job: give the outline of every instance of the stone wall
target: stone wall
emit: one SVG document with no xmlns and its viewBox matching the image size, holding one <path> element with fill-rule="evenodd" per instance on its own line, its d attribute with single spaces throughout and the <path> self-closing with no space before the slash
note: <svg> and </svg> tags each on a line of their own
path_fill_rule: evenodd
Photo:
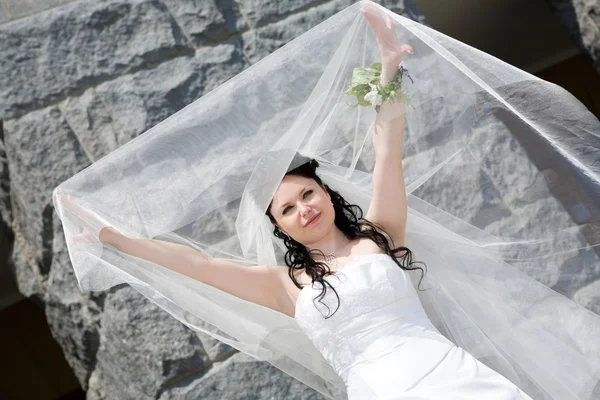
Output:
<svg viewBox="0 0 600 400">
<path fill-rule="evenodd" d="M 310 399 L 322 396 L 266 363 L 255 361 L 206 335 L 194 333 L 130 288 L 121 286 L 104 293 L 81 293 L 73 273 L 59 219 L 52 208 L 51 191 L 61 182 L 195 100 L 303 32 L 354 2 L 350 0 L 78 0 L 0 0 L 0 120 L 4 120 L 0 143 L 0 211 L 3 223 L 14 239 L 11 262 L 20 292 L 44 307 L 49 326 L 89 399 Z M 425 22 L 410 0 L 386 0 L 381 2 L 396 13 Z"/>
</svg>

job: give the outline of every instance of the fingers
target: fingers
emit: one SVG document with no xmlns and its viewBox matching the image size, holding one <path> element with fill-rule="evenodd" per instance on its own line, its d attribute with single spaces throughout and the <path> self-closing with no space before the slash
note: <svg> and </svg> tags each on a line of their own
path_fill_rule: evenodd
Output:
<svg viewBox="0 0 600 400">
<path fill-rule="evenodd" d="M 98 241 L 94 236 L 94 235 L 87 231 L 72 236 L 72 242 L 75 243 L 93 243 Z"/>
<path fill-rule="evenodd" d="M 408 53 L 412 55 L 413 53 L 414 55 L 414 50 L 412 46 L 405 44 L 400 47 L 400 51 L 403 53 Z"/>
<path fill-rule="evenodd" d="M 374 33 L 381 49 L 385 51 L 398 51 L 398 41 L 393 24 L 393 21 L 391 17 L 380 10 L 372 3 L 366 2 L 367 3 L 362 3 L 361 12 L 367 21 Z"/>
</svg>

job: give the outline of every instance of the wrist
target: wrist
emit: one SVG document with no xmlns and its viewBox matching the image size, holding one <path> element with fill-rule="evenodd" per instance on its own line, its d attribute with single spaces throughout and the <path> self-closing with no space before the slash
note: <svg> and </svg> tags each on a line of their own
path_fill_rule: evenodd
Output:
<svg viewBox="0 0 600 400">
<path fill-rule="evenodd" d="M 107 226 L 103 228 L 99 231 L 98 238 L 103 244 L 108 244 L 113 245 L 118 242 L 119 239 L 123 237 L 123 235 L 115 229 L 113 227 Z"/>
<path fill-rule="evenodd" d="M 394 68 L 384 67 L 382 69 L 380 80 L 381 85 L 386 85 L 392 81 L 396 75 L 397 71 L 398 73 L 398 68 Z"/>
</svg>

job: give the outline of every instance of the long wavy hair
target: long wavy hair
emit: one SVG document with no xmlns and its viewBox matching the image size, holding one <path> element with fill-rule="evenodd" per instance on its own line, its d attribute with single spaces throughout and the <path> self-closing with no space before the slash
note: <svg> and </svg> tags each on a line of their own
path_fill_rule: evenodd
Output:
<svg viewBox="0 0 600 400">
<path fill-rule="evenodd" d="M 316 170 L 319 165 L 316 160 L 310 160 L 285 174 L 313 179 L 329 193 L 335 212 L 334 223 L 349 240 L 367 238 L 371 240 L 401 268 L 408 271 L 417 269 L 422 271 L 419 286 L 425 274 L 425 269 L 413 264 L 422 264 L 426 266 L 423 262 L 413 261 L 413 253 L 405 246 L 395 247 L 392 239 L 382 227 L 363 218 L 363 211 L 359 206 L 348 203 L 339 193 L 324 185 L 320 177 L 316 174 Z M 287 249 L 285 256 L 285 263 L 289 267 L 288 274 L 290 278 L 298 288 L 303 289 L 295 275 L 296 271 L 305 270 L 306 274 L 311 277 L 313 283 L 320 282 L 322 289 L 316 299 L 330 310 L 329 306 L 322 302 L 327 290 L 326 285 L 334 291 L 338 301 L 338 306 L 334 312 L 324 318 L 330 318 L 340 308 L 340 301 L 338 293 L 324 277 L 332 274 L 328 265 L 323 262 L 314 260 L 312 255 L 316 254 L 280 230 L 270 210 L 270 203 L 266 213 L 274 226 L 273 233 L 276 237 L 282 239 Z"/>
</svg>

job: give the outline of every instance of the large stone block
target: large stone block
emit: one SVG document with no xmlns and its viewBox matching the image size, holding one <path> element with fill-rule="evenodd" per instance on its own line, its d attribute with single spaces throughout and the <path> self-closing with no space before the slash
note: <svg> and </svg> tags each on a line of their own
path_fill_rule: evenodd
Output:
<svg viewBox="0 0 600 400">
<path fill-rule="evenodd" d="M 117 142 L 121 144 L 140 134 L 173 114 L 243 70 L 246 65 L 243 60 L 240 52 L 232 43 L 200 49 L 195 55 L 182 57 L 160 64 L 155 68 L 128 75 L 100 85 L 96 90 L 106 105 L 117 127 L 119 138 Z"/>
<path fill-rule="evenodd" d="M 211 367 L 211 362 L 195 333 L 130 287 L 122 287 L 107 295 L 101 321 L 100 342 L 95 370 L 90 379 L 89 398 L 118 399 L 157 399 L 165 389 L 187 376 L 199 376 Z"/>
<path fill-rule="evenodd" d="M 49 8 L 53 7 L 58 6 L 67 2 L 71 0 L 2 0 L 4 7 L 8 12 L 12 18 L 21 18 L 25 16 L 34 14 Z"/>
<path fill-rule="evenodd" d="M 75 136 L 57 108 L 51 107 L 26 114 L 24 117 L 6 122 L 4 131 L 8 167 L 10 171 L 10 193 L 13 218 L 12 225 L 21 254 L 17 258 L 13 257 L 13 262 L 24 261 L 28 266 L 15 264 L 17 269 L 22 268 L 32 269 L 43 276 L 47 276 L 52 261 L 53 223 L 55 216 L 52 201 L 52 192 L 55 187 L 88 165 L 89 161 L 81 149 Z"/>
<path fill-rule="evenodd" d="M 248 24 L 241 14 L 237 2 L 230 0 L 163 0 L 174 17 L 196 46 L 200 46 L 206 44 L 211 44 L 225 40 L 248 28 Z"/>
<path fill-rule="evenodd" d="M 100 2 L 93 0 L 83 0 L 5 24 L 0 27 L 0 118 L 15 117 L 31 110 L 43 107 L 78 91 L 153 63 L 157 63 L 192 51 L 190 45 L 163 4 L 158 0 L 115 0 Z"/>
<path fill-rule="evenodd" d="M 91 161 L 95 161 L 111 152 L 122 144 L 120 135 L 115 126 L 109 111 L 100 98 L 94 89 L 89 89 L 80 96 L 68 98 L 60 107 L 66 120 L 72 128 L 80 143 L 83 150 Z"/>
<path fill-rule="evenodd" d="M 0 120 L 0 215 L 3 224 L 7 227 L 11 227 L 12 215 L 10 204 L 10 177 L 8 168 L 8 164 L 4 142 L 3 122 Z"/>
<path fill-rule="evenodd" d="M 241 11 L 252 27 L 262 26 L 268 23 L 279 20 L 291 14 L 308 9 L 308 8 L 326 3 L 326 0 L 241 0 L 240 5 Z"/>
<path fill-rule="evenodd" d="M 290 15 L 281 9 L 276 6 L 277 2 L 255 0 L 242 3 L 242 10 L 246 9 L 246 13 L 257 8 L 252 15 L 256 15 L 258 28 L 245 32 L 242 36 L 244 47 L 244 54 L 250 62 L 255 63 L 288 42 L 347 7 L 356 2 L 352 0 L 334 0 L 329 2 L 315 1 L 301 1 L 294 3 L 296 7 L 291 9 L 297 12 Z M 387 0 L 378 2 L 395 13 L 417 21 L 425 24 L 425 19 L 418 11 L 411 0 Z M 279 21 L 263 26 L 258 23 L 262 21 L 261 17 L 266 20 L 279 19 Z M 264 8 L 257 7 L 258 3 L 263 3 Z"/>
<path fill-rule="evenodd" d="M 574 300 L 583 306 L 596 313 L 600 315 L 600 279 L 580 289 L 574 296 Z"/>
<path fill-rule="evenodd" d="M 250 62 L 255 63 L 269 54 L 324 20 L 352 4 L 353 0 L 336 0 L 311 8 L 305 11 L 294 14 L 282 20 L 247 32 L 242 35 L 242 39 L 244 47 L 244 54 Z"/>
<path fill-rule="evenodd" d="M 182 399 L 189 400 L 201 399 L 210 400 L 268 400 L 275 399 L 298 400 L 318 400 L 326 398 L 319 393 L 267 363 L 258 361 L 243 353 L 238 353 L 224 362 L 214 366 L 206 375 L 198 379 L 192 379 L 173 386 L 164 391 L 159 400 L 178 400 Z"/>
<path fill-rule="evenodd" d="M 60 221 L 57 217 L 53 222 L 54 227 L 53 254 L 52 266 L 48 277 L 47 292 L 45 299 L 45 312 L 47 321 L 53 336 L 63 350 L 65 358 L 73 370 L 82 388 L 86 390 L 88 386 L 88 381 L 96 363 L 96 353 L 98 349 L 100 340 L 99 331 L 105 293 L 89 293 L 80 291 L 70 260 L 64 235 Z"/>
</svg>

